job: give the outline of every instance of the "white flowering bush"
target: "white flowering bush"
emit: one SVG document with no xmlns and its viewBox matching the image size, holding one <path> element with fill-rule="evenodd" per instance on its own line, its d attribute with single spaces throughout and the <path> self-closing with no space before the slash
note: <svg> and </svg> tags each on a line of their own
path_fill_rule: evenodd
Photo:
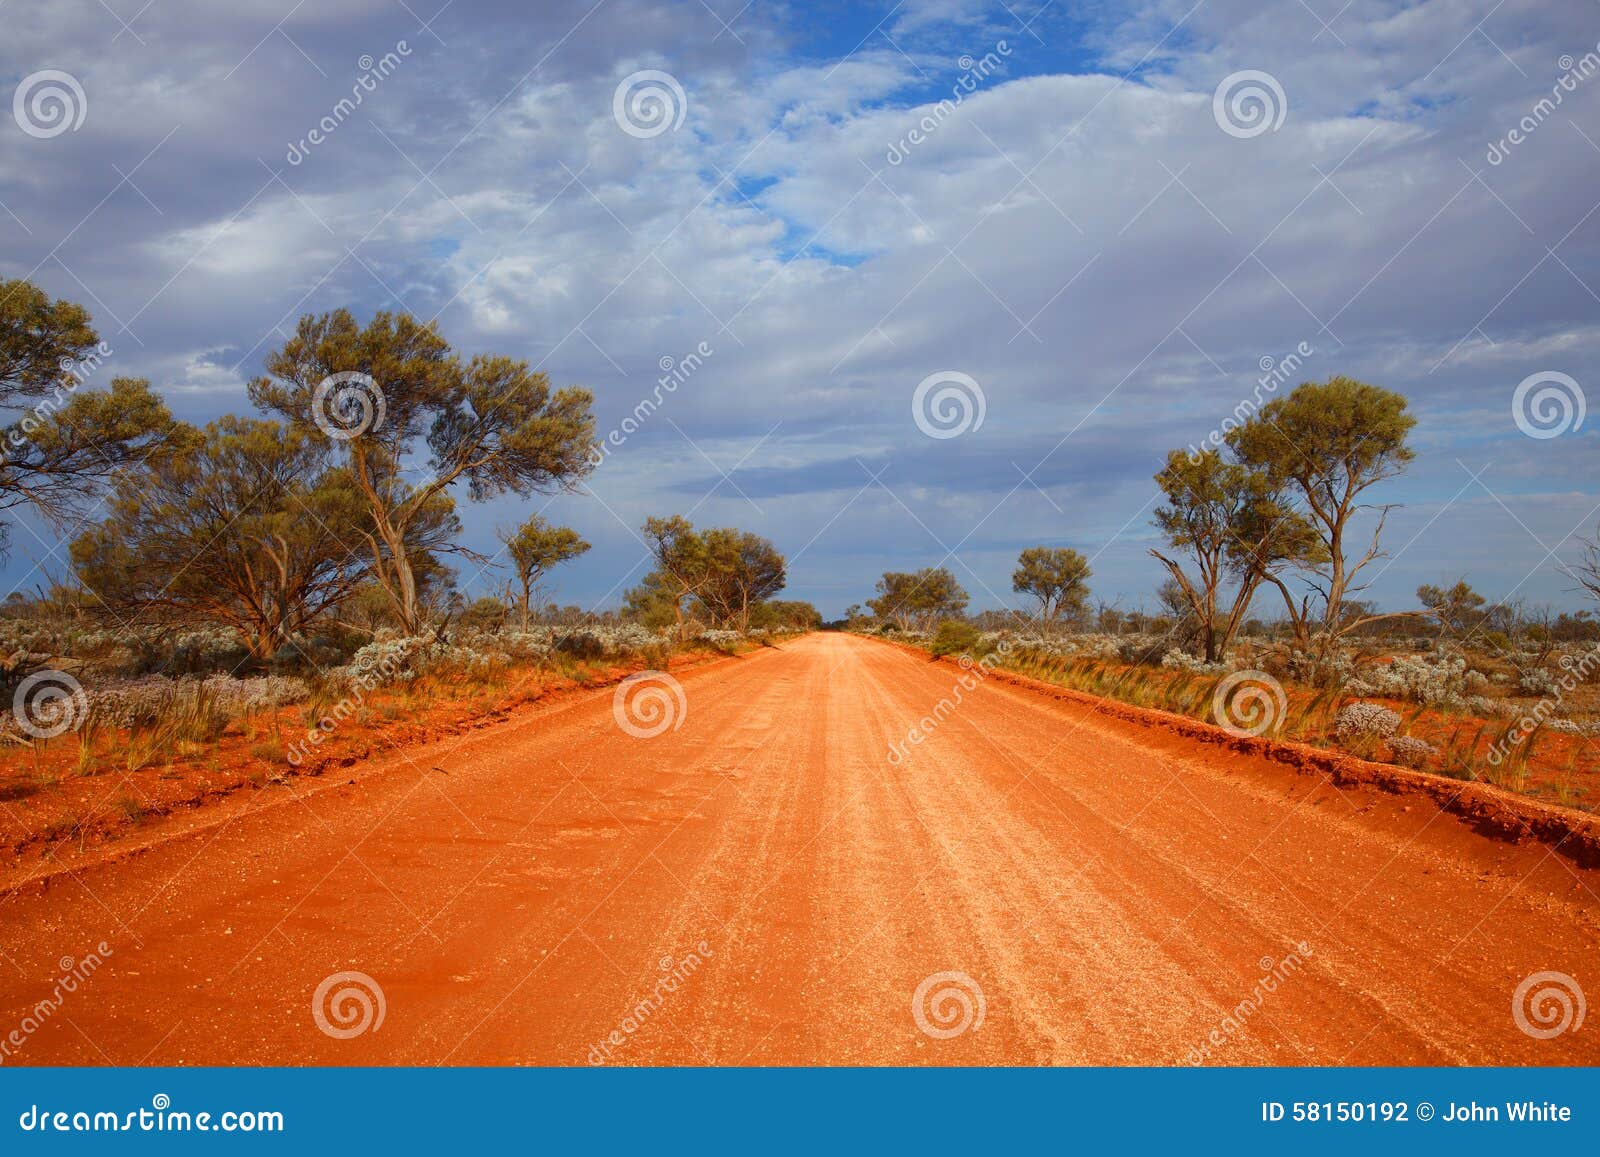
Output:
<svg viewBox="0 0 1600 1157">
<path fill-rule="evenodd" d="M 1479 672 L 1469 671 L 1465 659 L 1458 655 L 1444 655 L 1437 658 L 1417 655 L 1396 657 L 1388 665 L 1368 668 L 1344 683 L 1345 689 L 1354 694 L 1403 699 L 1428 705 L 1450 705 L 1462 701 L 1469 692 L 1484 687 L 1488 680 Z"/>
<path fill-rule="evenodd" d="M 527 631 L 509 630 L 500 633 L 493 638 L 508 656 L 515 660 L 523 662 L 542 662 L 548 659 L 552 651 L 552 640 L 549 632 L 534 630 Z"/>
<path fill-rule="evenodd" d="M 1003 641 L 1009 641 L 1010 649 L 1030 651 L 1053 656 L 1069 658 L 1118 659 L 1120 643 L 1134 637 L 1122 637 L 1093 633 L 1046 636 L 1035 633 L 1013 635 L 1006 632 L 986 632 L 980 637 L 986 642 L 997 646 Z M 1157 638 L 1153 637 L 1138 637 L 1144 641 L 1144 650 L 1148 651 L 1157 644 Z"/>
<path fill-rule="evenodd" d="M 1542 697 L 1556 694 L 1560 689 L 1559 682 L 1553 673 L 1546 668 L 1535 666 L 1519 670 L 1517 677 L 1517 687 L 1519 692 L 1525 695 Z"/>
<path fill-rule="evenodd" d="M 1352 656 L 1340 649 L 1333 649 L 1325 653 L 1321 651 L 1306 651 L 1296 649 L 1289 653 L 1285 665 L 1290 677 L 1305 683 L 1317 685 L 1342 685 L 1360 694 L 1383 694 L 1377 691 L 1363 690 L 1349 686 L 1354 675 L 1355 663 Z"/>
<path fill-rule="evenodd" d="M 1366 702 L 1354 702 L 1341 708 L 1335 719 L 1335 735 L 1342 741 L 1361 739 L 1390 739 L 1398 730 L 1402 721 L 1399 714 L 1379 704 Z"/>
<path fill-rule="evenodd" d="M 1160 664 L 1162 668 L 1194 674 L 1225 674 L 1232 668 L 1227 661 L 1217 662 L 1209 662 L 1180 649 L 1169 650 L 1163 657 Z"/>
<path fill-rule="evenodd" d="M 398 636 L 380 632 L 378 637 L 355 652 L 346 666 L 337 671 L 337 681 L 346 681 L 370 688 L 412 680 L 419 672 L 419 657 L 432 643 L 432 639 L 415 636 Z"/>
<path fill-rule="evenodd" d="M 302 679 L 276 675 L 241 679 L 219 674 L 202 679 L 191 677 L 175 679 L 162 675 L 148 675 L 88 685 L 81 692 L 86 708 L 83 716 L 99 726 L 121 729 L 150 728 L 169 720 L 175 713 L 202 705 L 210 716 L 224 722 L 303 701 L 310 697 L 310 686 Z M 15 722 L 8 713 L 2 720 L 7 723 Z"/>
<path fill-rule="evenodd" d="M 1469 695 L 1462 698 L 1445 700 L 1440 705 L 1483 717 L 1510 717 L 1518 714 L 1519 710 L 1515 703 L 1502 699 L 1496 699 L 1481 695 Z"/>
</svg>

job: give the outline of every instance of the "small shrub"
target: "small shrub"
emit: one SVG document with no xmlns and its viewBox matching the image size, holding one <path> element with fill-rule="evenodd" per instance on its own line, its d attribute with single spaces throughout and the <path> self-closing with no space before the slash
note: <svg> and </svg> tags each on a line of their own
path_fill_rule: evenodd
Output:
<svg viewBox="0 0 1600 1157">
<path fill-rule="evenodd" d="M 1518 672 L 1517 690 L 1524 695 L 1542 697 L 1555 694 L 1560 688 L 1556 677 L 1548 670 L 1542 667 L 1532 667 Z"/>
<path fill-rule="evenodd" d="M 1354 694 L 1390 697 L 1431 705 L 1459 702 L 1472 690 L 1485 685 L 1482 675 L 1470 679 L 1465 659 L 1460 656 L 1442 655 L 1436 658 L 1417 655 L 1397 657 L 1386 666 L 1365 670 L 1359 675 L 1345 682 L 1346 690 Z"/>
<path fill-rule="evenodd" d="M 559 652 L 579 660 L 592 661 L 602 658 L 607 650 L 604 643 L 596 634 L 585 631 L 575 633 L 560 640 L 556 648 Z"/>
<path fill-rule="evenodd" d="M 930 644 L 930 652 L 935 657 L 972 652 L 979 645 L 980 633 L 975 627 L 957 620 L 944 620 L 939 625 Z"/>
<path fill-rule="evenodd" d="M 1335 719 L 1334 730 L 1337 739 L 1346 742 L 1357 740 L 1387 740 L 1394 736 L 1400 727 L 1401 721 L 1399 714 L 1379 704 L 1364 702 L 1354 702 L 1340 709 Z"/>
<path fill-rule="evenodd" d="M 1421 768 L 1430 759 L 1437 754 L 1438 750 L 1434 745 L 1417 737 L 1405 736 L 1395 736 L 1388 739 L 1387 743 L 1394 762 L 1403 767 L 1414 769 Z"/>
</svg>

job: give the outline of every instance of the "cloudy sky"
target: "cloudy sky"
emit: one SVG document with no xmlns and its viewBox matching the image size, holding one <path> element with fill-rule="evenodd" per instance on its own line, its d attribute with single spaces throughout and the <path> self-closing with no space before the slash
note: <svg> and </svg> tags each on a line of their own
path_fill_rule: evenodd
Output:
<svg viewBox="0 0 1600 1157">
<path fill-rule="evenodd" d="M 1153 475 L 1167 450 L 1206 438 L 1277 360 L 1306 348 L 1293 381 L 1345 373 L 1406 393 L 1418 418 L 1415 464 L 1376 498 L 1396 504 L 1370 598 L 1404 608 L 1418 583 L 1466 575 L 1489 596 L 1577 607 L 1559 567 L 1600 520 L 1600 414 L 1576 421 L 1600 370 L 1600 56 L 1596 0 L 1172 0 L 777 4 L 766 0 L 503 0 L 0 0 L 0 75 L 13 115 L 0 121 L 0 271 L 88 305 L 114 354 L 101 374 L 148 377 L 186 420 L 249 409 L 243 386 L 302 314 L 344 306 L 432 317 L 461 351 L 509 353 L 595 393 L 599 430 L 612 431 L 678 366 L 660 408 L 619 440 L 583 495 L 558 497 L 546 510 L 596 545 L 558 579 L 560 601 L 612 606 L 646 568 L 634 530 L 647 515 L 673 513 L 768 534 L 790 557 L 790 593 L 837 615 L 887 569 L 950 565 L 981 608 L 1008 604 L 1015 554 L 1031 544 L 1071 545 L 1094 557 L 1096 595 L 1127 608 L 1153 605 Z M 19 530 L 3 580 L 27 589 L 64 564 L 57 535 Z M 527 503 L 462 509 L 474 546 L 527 513 Z M 466 569 L 460 580 L 475 595 L 504 580 Z"/>
</svg>

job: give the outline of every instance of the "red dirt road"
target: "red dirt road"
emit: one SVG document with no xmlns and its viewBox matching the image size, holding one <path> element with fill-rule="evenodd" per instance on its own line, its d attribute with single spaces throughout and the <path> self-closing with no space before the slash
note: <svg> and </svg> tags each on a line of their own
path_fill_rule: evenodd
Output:
<svg viewBox="0 0 1600 1157">
<path fill-rule="evenodd" d="M 1600 996 L 1600 879 L 1538 843 L 1515 846 L 1480 836 L 1424 799 L 1351 789 L 987 679 L 896 765 L 886 752 L 954 690 L 961 669 L 842 634 L 814 636 L 685 674 L 682 726 L 642 739 L 619 728 L 608 688 L 381 766 L 256 796 L 163 825 L 148 849 L 0 897 L 0 1034 L 31 1024 L 4 1063 L 636 1064 L 1600 1063 L 1600 1018 L 1544 1040 L 1519 1029 L 1512 996 L 1530 974 L 1561 973 Z M 347 1040 L 319 1029 L 312 996 L 327 976 L 363 972 L 382 989 L 383 1022 Z M 34 1007 L 103 940 L 104 965 L 40 1019 Z"/>
</svg>

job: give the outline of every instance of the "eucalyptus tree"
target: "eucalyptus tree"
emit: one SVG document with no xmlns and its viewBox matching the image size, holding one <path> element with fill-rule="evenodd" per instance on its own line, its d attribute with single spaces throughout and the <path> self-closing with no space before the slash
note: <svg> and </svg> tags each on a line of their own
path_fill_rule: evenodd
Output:
<svg viewBox="0 0 1600 1157">
<path fill-rule="evenodd" d="M 434 328 L 407 315 L 380 312 L 363 328 L 346 309 L 301 319 L 293 336 L 265 359 L 267 373 L 249 384 L 249 395 L 258 408 L 284 416 L 296 429 L 334 443 L 363 502 L 367 519 L 361 531 L 375 578 L 391 602 L 395 616 L 407 633 L 420 633 L 425 615 L 408 540 L 413 526 L 464 482 L 470 500 L 575 488 L 592 468 L 587 450 L 593 438 L 592 396 L 580 388 L 553 389 L 547 375 L 509 357 L 480 355 L 463 362 Z M 452 542 L 439 549 L 461 550 Z"/>
</svg>

